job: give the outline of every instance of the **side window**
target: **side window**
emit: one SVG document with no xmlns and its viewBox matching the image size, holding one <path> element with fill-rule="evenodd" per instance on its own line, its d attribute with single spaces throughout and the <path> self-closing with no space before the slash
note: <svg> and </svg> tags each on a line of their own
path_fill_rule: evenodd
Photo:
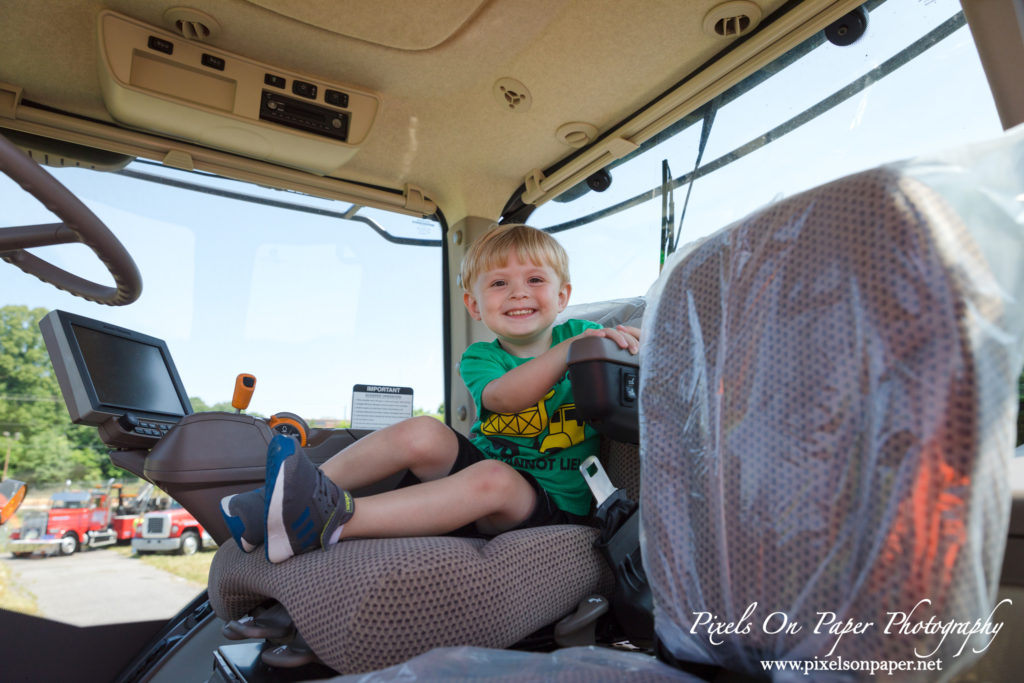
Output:
<svg viewBox="0 0 1024 683">
<path fill-rule="evenodd" d="M 938 0 L 926 3 L 884 2 L 872 8 L 867 33 L 848 48 L 830 44 L 820 34 L 715 100 L 610 169 L 612 184 L 606 192 L 588 191 L 584 183 L 536 209 L 528 222 L 555 232 L 569 252 L 574 286 L 573 304 L 643 295 L 659 274 L 665 228 L 677 235 L 680 246 L 709 234 L 768 203 L 859 170 L 999 134 L 1001 129 L 983 71 L 958 1 Z M 702 128 L 708 134 L 701 150 Z"/>
</svg>

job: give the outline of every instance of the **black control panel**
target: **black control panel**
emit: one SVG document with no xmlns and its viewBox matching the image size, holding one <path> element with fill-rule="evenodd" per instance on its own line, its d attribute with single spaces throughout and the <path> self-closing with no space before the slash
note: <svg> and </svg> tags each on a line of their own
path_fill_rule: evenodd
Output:
<svg viewBox="0 0 1024 683">
<path fill-rule="evenodd" d="M 573 342 L 568 355 L 568 374 L 572 383 L 577 415 L 591 424 L 597 431 L 614 440 L 634 444 L 639 442 L 638 397 L 639 387 L 639 359 L 608 339 L 599 337 L 585 337 Z"/>
<path fill-rule="evenodd" d="M 349 114 L 324 107 L 311 102 L 299 100 L 279 93 L 262 90 L 259 118 L 308 132 L 326 136 L 343 142 L 347 142 L 349 126 Z"/>
<path fill-rule="evenodd" d="M 128 412 L 118 417 L 111 418 L 97 427 L 101 439 L 106 445 L 116 449 L 150 449 L 162 438 L 176 426 L 179 420 L 159 420 L 143 417 Z"/>
<path fill-rule="evenodd" d="M 224 59 L 220 57 L 206 53 L 203 53 L 201 59 L 201 64 L 209 68 L 221 71 L 225 70 L 226 63 Z"/>
<path fill-rule="evenodd" d="M 174 50 L 174 46 L 172 42 L 156 36 L 149 36 L 147 43 L 149 48 L 155 51 L 161 52 L 168 55 L 172 55 Z"/>
<path fill-rule="evenodd" d="M 137 417 L 131 413 L 127 413 L 118 419 L 120 426 L 127 432 L 159 438 L 166 434 L 178 421 L 161 421 Z"/>
</svg>

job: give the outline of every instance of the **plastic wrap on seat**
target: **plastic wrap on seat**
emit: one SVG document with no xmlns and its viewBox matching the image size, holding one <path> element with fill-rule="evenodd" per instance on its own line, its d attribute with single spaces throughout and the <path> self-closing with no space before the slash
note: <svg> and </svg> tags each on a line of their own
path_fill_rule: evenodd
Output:
<svg viewBox="0 0 1024 683">
<path fill-rule="evenodd" d="M 383 670 L 362 675 L 352 675 L 329 679 L 334 683 L 382 683 L 396 681 L 557 681 L 567 683 L 617 683 L 625 680 L 635 683 L 698 683 L 702 680 L 672 668 L 649 656 L 636 653 L 593 647 L 570 648 L 550 653 L 537 653 L 469 647 L 437 649 L 399 665 Z"/>
<path fill-rule="evenodd" d="M 613 327 L 620 324 L 639 327 L 646 305 L 646 299 L 642 297 L 627 298 L 596 302 L 577 304 L 567 307 L 557 318 L 556 322 L 562 322 L 569 319 L 578 319 L 589 320 L 606 327 Z"/>
<path fill-rule="evenodd" d="M 901 163 L 854 175 L 769 206 L 676 254 L 649 295 L 641 357 L 642 546 L 647 574 L 653 587 L 657 636 L 674 657 L 765 675 L 766 659 L 819 663 L 943 661 L 938 669 L 900 672 L 900 680 L 938 680 L 969 662 L 992 638 L 1008 605 L 994 605 L 1008 522 L 1010 495 L 1006 474 L 1013 447 L 1021 353 L 1024 194 L 1024 130 L 995 141 L 937 159 Z M 865 670 L 835 669 L 814 674 L 813 680 L 864 676 Z M 964 645 L 969 630 L 982 631 Z"/>
</svg>

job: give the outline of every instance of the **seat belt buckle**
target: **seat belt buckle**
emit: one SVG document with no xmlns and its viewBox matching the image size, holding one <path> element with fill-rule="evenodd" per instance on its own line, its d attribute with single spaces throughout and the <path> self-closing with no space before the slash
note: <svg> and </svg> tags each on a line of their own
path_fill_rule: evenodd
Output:
<svg viewBox="0 0 1024 683">
<path fill-rule="evenodd" d="M 585 459 L 579 468 L 596 502 L 596 507 L 600 508 L 602 504 L 616 492 L 617 488 L 613 485 L 598 458 L 592 455 Z"/>
</svg>

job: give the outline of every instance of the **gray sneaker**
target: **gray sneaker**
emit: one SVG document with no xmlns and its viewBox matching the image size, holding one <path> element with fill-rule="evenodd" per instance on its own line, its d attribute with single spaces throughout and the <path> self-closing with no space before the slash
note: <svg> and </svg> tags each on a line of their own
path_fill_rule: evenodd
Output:
<svg viewBox="0 0 1024 683">
<path fill-rule="evenodd" d="M 268 449 L 266 472 L 266 554 L 270 562 L 279 563 L 293 556 L 323 547 L 335 530 L 350 519 L 354 510 L 354 501 L 350 493 L 337 486 L 305 456 L 294 439 L 278 434 L 273 439 Z"/>
<path fill-rule="evenodd" d="M 265 491 L 263 487 L 243 493 L 226 496 L 221 500 L 221 509 L 222 515 L 235 541 L 244 552 L 249 553 L 264 542 L 265 527 L 263 518 L 265 511 Z"/>
</svg>

